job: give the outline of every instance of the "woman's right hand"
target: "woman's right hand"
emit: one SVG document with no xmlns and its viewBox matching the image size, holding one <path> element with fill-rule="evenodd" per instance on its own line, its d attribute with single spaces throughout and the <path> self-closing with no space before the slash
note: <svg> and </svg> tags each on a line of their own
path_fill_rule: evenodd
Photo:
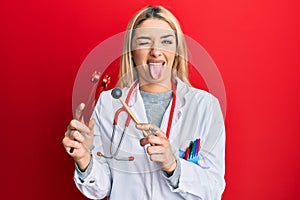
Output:
<svg viewBox="0 0 300 200">
<path fill-rule="evenodd" d="M 81 116 L 85 106 L 82 102 L 77 108 L 76 111 L 75 115 L 75 119 L 71 120 L 67 128 L 67 130 L 63 139 L 62 142 L 66 151 L 74 160 L 77 164 L 80 169 L 80 170 L 84 171 L 86 169 L 90 162 L 91 158 L 91 154 L 90 150 L 93 143 L 94 133 L 93 135 L 94 130 L 95 120 L 91 119 L 88 126 L 86 126 Z"/>
</svg>

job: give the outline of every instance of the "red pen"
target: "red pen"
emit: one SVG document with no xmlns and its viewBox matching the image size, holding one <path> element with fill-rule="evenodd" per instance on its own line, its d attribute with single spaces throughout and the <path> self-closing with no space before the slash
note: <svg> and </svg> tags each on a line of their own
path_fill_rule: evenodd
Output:
<svg viewBox="0 0 300 200">
<path fill-rule="evenodd" d="M 187 160 L 190 153 L 190 148 L 188 147 L 185 152 L 185 154 L 184 159 Z"/>
<path fill-rule="evenodd" d="M 196 139 L 198 140 L 197 145 L 197 149 L 196 156 L 197 154 L 197 157 L 200 150 L 200 138 Z"/>
</svg>

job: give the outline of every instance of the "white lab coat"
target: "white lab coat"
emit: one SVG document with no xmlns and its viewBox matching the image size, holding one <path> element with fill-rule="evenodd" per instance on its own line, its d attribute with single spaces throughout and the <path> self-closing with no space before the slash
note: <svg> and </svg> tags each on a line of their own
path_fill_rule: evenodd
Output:
<svg viewBox="0 0 300 200">
<path fill-rule="evenodd" d="M 77 188 L 87 197 L 93 199 L 100 199 L 110 195 L 110 200 L 117 200 L 124 199 L 128 200 L 139 199 L 152 199 L 156 200 L 165 199 L 187 199 L 220 200 L 225 187 L 224 175 L 225 171 L 225 132 L 223 118 L 217 99 L 207 92 L 197 89 L 188 86 L 181 81 L 177 79 L 177 97 L 169 140 L 173 149 L 174 154 L 178 159 L 180 150 L 185 151 L 189 144 L 197 138 L 201 138 L 201 147 L 199 159 L 197 164 L 179 158 L 181 169 L 178 188 L 173 188 L 167 180 L 159 168 L 158 164 L 150 160 L 145 147 L 141 147 L 139 141 L 143 136 L 141 132 L 135 128 L 135 124 L 132 120 L 128 127 L 117 158 L 127 158 L 134 155 L 134 161 L 121 161 L 114 159 L 105 159 L 97 155 L 97 151 L 106 155 L 110 155 L 111 138 L 113 129 L 113 121 L 116 110 L 121 107 L 120 101 L 111 98 L 111 91 L 103 92 L 96 106 L 93 116 L 96 120 L 93 156 L 93 165 L 90 174 L 81 182 L 75 170 L 74 178 Z M 138 118 L 140 122 L 147 123 L 147 119 L 143 102 L 137 86 L 134 90 L 129 102 L 129 106 Z M 113 152 L 115 151 L 121 136 L 127 116 L 127 112 L 122 112 L 119 117 L 113 145 Z M 161 129 L 166 132 L 170 112 L 171 102 L 162 120 Z M 123 90 L 123 99 L 126 99 L 128 87 Z"/>
</svg>

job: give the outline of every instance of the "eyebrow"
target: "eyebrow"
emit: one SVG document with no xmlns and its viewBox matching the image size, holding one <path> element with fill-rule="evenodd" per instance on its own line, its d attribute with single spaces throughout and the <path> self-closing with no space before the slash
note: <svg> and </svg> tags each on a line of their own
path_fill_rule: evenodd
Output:
<svg viewBox="0 0 300 200">
<path fill-rule="evenodd" d="M 168 35 L 162 36 L 161 39 L 164 39 L 170 37 L 174 37 L 174 35 L 170 34 Z"/>
<path fill-rule="evenodd" d="M 171 34 L 167 34 L 169 35 L 161 36 L 160 39 L 164 39 L 169 37 L 173 37 L 175 36 Z M 151 38 L 146 36 L 141 36 L 136 38 L 137 39 L 144 39 L 151 40 Z"/>
<path fill-rule="evenodd" d="M 152 38 L 144 36 L 140 36 L 140 37 L 135 38 L 138 39 L 146 39 L 150 40 Z"/>
</svg>

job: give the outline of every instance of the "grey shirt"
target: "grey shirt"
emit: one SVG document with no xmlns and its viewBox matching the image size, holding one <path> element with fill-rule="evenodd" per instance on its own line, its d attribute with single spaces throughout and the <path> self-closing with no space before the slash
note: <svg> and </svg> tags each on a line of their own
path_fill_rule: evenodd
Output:
<svg viewBox="0 0 300 200">
<path fill-rule="evenodd" d="M 156 125 L 159 127 L 160 127 L 164 114 L 172 98 L 172 91 L 165 92 L 161 93 L 152 93 L 141 91 L 140 92 L 141 96 L 143 100 L 145 108 L 148 121 L 148 122 Z"/>
</svg>

